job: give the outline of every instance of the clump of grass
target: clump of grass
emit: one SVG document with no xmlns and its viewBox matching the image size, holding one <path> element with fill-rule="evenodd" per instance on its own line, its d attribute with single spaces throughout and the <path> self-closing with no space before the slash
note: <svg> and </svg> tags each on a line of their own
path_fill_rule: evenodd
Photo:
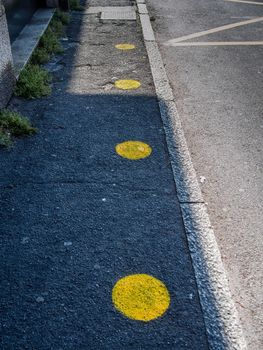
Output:
<svg viewBox="0 0 263 350">
<path fill-rule="evenodd" d="M 40 64 L 44 64 L 48 62 L 50 58 L 50 54 L 48 53 L 44 47 L 37 47 L 34 51 L 31 57 L 31 64 L 35 65 Z"/>
<path fill-rule="evenodd" d="M 80 1 L 78 0 L 69 0 L 70 6 L 70 8 L 71 10 L 80 11 L 84 10 L 84 8 L 81 4 L 80 6 Z"/>
<path fill-rule="evenodd" d="M 65 28 L 64 30 L 64 26 L 61 21 L 57 20 L 56 20 L 53 18 L 50 24 L 50 28 L 55 35 L 56 35 L 58 39 L 60 37 L 64 34 Z"/>
<path fill-rule="evenodd" d="M 70 21 L 70 17 L 68 13 L 58 10 L 57 9 L 55 13 L 52 22 L 53 20 L 56 21 L 60 21 L 64 26 L 68 25 Z"/>
<path fill-rule="evenodd" d="M 52 54 L 59 54 L 63 52 L 63 49 L 59 41 L 59 37 L 63 35 L 65 30 L 64 26 L 70 23 L 69 22 L 70 18 L 68 14 L 61 11 L 57 10 L 54 15 L 53 19 L 51 21 L 49 26 L 41 38 L 38 46 L 34 51 L 31 58 L 31 62 L 33 65 L 44 64 L 49 61 Z"/>
<path fill-rule="evenodd" d="M 47 72 L 38 66 L 41 64 L 47 63 L 53 54 L 59 54 L 63 52 L 63 48 L 59 41 L 59 37 L 64 34 L 64 25 L 68 25 L 70 18 L 68 14 L 57 10 L 47 29 L 40 39 L 38 47 L 33 52 L 30 62 L 21 73 L 16 87 L 15 94 L 29 99 L 37 98 L 49 95 L 51 91 L 49 84 L 51 80 L 48 72 Z"/>
<path fill-rule="evenodd" d="M 4 146 L 9 147 L 12 143 L 12 136 L 32 135 L 32 134 L 36 133 L 37 129 L 31 126 L 31 124 L 29 120 L 18 113 L 16 112 L 4 109 L 5 110 L 0 111 L 0 146 Z"/>
<path fill-rule="evenodd" d="M 49 73 L 37 65 L 28 64 L 22 71 L 16 86 L 15 95 L 23 97 L 30 99 L 38 98 L 49 95 L 51 93 L 51 89 L 50 85 L 51 79 Z"/>
<path fill-rule="evenodd" d="M 12 143 L 11 136 L 8 132 L 4 132 L 0 127 L 0 147 L 9 147 Z"/>
<path fill-rule="evenodd" d="M 58 53 L 62 53 L 63 51 L 63 49 L 58 39 L 58 35 L 53 31 L 51 27 L 48 27 L 44 34 L 43 35 L 40 40 L 40 47 L 43 47 L 46 51 L 49 54 Z"/>
</svg>

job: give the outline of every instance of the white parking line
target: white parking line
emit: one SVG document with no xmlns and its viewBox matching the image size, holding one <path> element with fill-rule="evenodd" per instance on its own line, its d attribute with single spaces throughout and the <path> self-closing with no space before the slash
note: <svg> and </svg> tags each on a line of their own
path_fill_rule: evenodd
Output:
<svg viewBox="0 0 263 350">
<path fill-rule="evenodd" d="M 176 47 L 193 46 L 252 46 L 263 45 L 263 41 L 245 41 L 237 42 L 239 41 L 235 41 L 231 42 L 184 42 L 174 43 L 170 46 Z"/>
<path fill-rule="evenodd" d="M 242 3 L 255 5 L 259 5 L 263 6 L 263 3 L 261 2 L 250 1 L 240 0 L 224 0 L 230 2 Z"/>
<path fill-rule="evenodd" d="M 257 18 L 256 18 L 240 22 L 238 22 L 218 27 L 208 30 L 199 32 L 184 36 L 174 39 L 169 40 L 163 44 L 166 46 L 174 46 L 174 44 L 187 40 L 201 37 L 206 35 L 215 33 L 242 26 L 259 22 L 263 21 L 263 17 L 259 17 Z"/>
</svg>

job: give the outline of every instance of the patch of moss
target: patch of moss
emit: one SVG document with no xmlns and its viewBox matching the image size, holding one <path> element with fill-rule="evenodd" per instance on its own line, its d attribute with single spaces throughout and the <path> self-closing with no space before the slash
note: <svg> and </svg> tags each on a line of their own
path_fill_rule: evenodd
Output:
<svg viewBox="0 0 263 350">
<path fill-rule="evenodd" d="M 4 146 L 9 147 L 12 143 L 12 136 L 32 135 L 32 134 L 36 133 L 37 129 L 31 126 L 31 124 L 29 120 L 20 114 L 16 112 L 4 109 L 5 110 L 0 111 L 0 146 Z"/>
<path fill-rule="evenodd" d="M 30 99 L 38 98 L 49 95 L 51 93 L 51 89 L 50 85 L 51 79 L 49 73 L 37 65 L 28 64 L 22 71 L 16 86 L 15 95 Z"/>
</svg>

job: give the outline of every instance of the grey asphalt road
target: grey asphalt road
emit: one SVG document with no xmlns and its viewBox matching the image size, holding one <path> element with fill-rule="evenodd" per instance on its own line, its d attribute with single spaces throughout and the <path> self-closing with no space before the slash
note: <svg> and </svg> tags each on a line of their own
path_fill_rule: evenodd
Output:
<svg viewBox="0 0 263 350">
<path fill-rule="evenodd" d="M 30 117 L 39 130 L 35 137 L 18 140 L 11 150 L 1 150 L 1 252 L 1 350 L 34 349 L 40 350 L 111 349 L 197 349 L 208 350 L 207 337 L 194 274 L 184 229 L 161 119 L 140 27 L 136 21 L 100 21 L 96 14 L 74 13 L 68 31 L 68 41 L 64 41 L 65 54 L 47 66 L 53 71 L 53 94 L 43 100 L 27 101 L 14 98 L 9 106 Z M 162 280 L 169 292 L 171 301 L 168 310 L 160 317 L 149 322 L 144 322 L 128 318 L 115 308 L 112 301 L 112 288 L 122 278 L 134 274 L 147 274 Z M 115 151 L 116 144 L 129 140 L 140 140 L 152 146 L 151 157 L 135 161 L 120 157 Z M 114 80 L 128 78 L 141 80 L 141 88 L 133 91 L 116 90 Z M 136 44 L 136 50 L 126 52 L 118 51 L 114 45 L 125 42 Z M 93 5 L 105 5 L 108 1 L 94 1 Z"/>
<path fill-rule="evenodd" d="M 197 2 L 192 0 L 167 0 L 163 1 L 147 0 L 148 9 L 154 21 L 152 22 L 175 96 L 177 105 L 194 165 L 196 170 L 221 252 L 224 264 L 228 273 L 231 290 L 242 322 L 249 349 L 258 350 L 263 348 L 262 290 L 263 284 L 262 277 L 263 223 L 262 219 L 263 179 L 262 169 L 263 151 L 263 46 L 223 46 L 216 45 L 188 46 L 186 42 L 219 42 L 262 41 L 263 21 L 214 33 L 184 41 L 186 46 L 166 46 L 168 41 L 187 35 L 242 21 L 251 20 L 263 16 L 263 6 L 235 2 L 202 0 Z"/>
</svg>

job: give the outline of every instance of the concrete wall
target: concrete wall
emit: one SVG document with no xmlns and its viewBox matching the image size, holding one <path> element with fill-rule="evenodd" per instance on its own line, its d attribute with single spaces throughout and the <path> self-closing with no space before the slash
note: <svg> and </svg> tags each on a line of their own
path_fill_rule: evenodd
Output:
<svg viewBox="0 0 263 350">
<path fill-rule="evenodd" d="M 11 0 L 2 0 L 2 4 L 5 6 L 7 6 L 13 3 L 15 1 Z"/>
<path fill-rule="evenodd" d="M 2 0 L 0 0 L 0 109 L 5 107 L 12 94 L 15 84 L 15 78 L 13 70 L 13 64 L 11 50 L 10 42 L 7 25 L 4 7 L 3 8 Z"/>
</svg>

